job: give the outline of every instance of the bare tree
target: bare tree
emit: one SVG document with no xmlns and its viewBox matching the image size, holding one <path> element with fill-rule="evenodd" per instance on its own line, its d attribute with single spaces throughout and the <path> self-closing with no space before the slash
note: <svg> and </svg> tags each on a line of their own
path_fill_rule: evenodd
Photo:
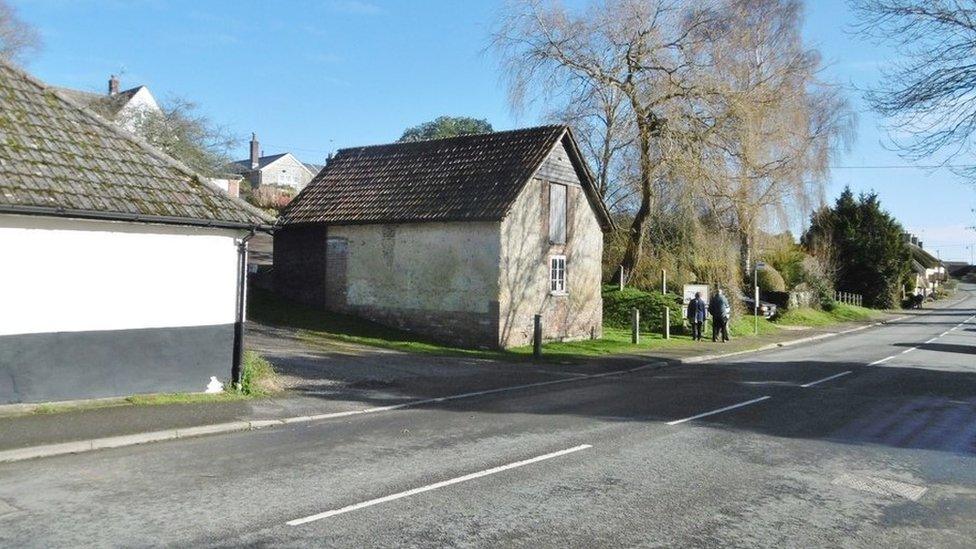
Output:
<svg viewBox="0 0 976 549">
<path fill-rule="evenodd" d="M 625 99 L 619 91 L 613 88 L 595 87 L 587 90 L 588 94 L 573 101 L 562 110 L 552 114 L 550 118 L 573 127 L 576 138 L 589 163 L 593 167 L 599 193 L 611 211 L 616 211 L 618 207 L 626 205 L 635 194 L 633 186 L 627 184 L 627 153 L 634 145 L 633 125 L 627 115 Z"/>
<path fill-rule="evenodd" d="M 40 36 L 36 29 L 19 18 L 15 10 L 5 0 L 0 0 L 0 59 L 19 63 L 23 62 L 25 58 L 39 50 L 41 43 Z"/>
<path fill-rule="evenodd" d="M 883 68 L 880 83 L 867 91 L 866 98 L 876 111 L 889 119 L 889 128 L 892 141 L 911 160 L 934 156 L 943 163 L 950 162 L 955 154 L 972 152 L 972 138 L 976 128 L 976 3 L 971 0 L 851 0 L 851 5 L 858 19 L 856 29 L 878 44 L 889 44 L 895 47 L 896 57 Z M 976 166 L 961 169 L 970 175 L 976 173 Z"/>
<path fill-rule="evenodd" d="M 207 117 L 197 112 L 197 104 L 182 98 L 173 98 L 163 105 L 161 111 L 146 110 L 133 113 L 132 124 L 136 133 L 147 141 L 200 174 L 207 176 L 215 176 L 225 171 L 225 167 L 230 160 L 230 150 L 239 143 L 239 139 L 232 135 L 224 128 L 214 123 Z"/>
<path fill-rule="evenodd" d="M 720 9 L 727 17 L 722 25 L 708 29 L 712 34 L 707 46 L 713 69 L 700 77 L 712 80 L 708 87 L 716 91 L 713 100 L 716 116 L 722 119 L 721 129 L 710 134 L 710 141 L 703 149 L 703 166 L 698 181 L 703 185 L 701 195 L 714 219 L 739 237 L 741 264 L 747 275 L 751 269 L 754 242 L 767 220 L 776 219 L 785 225 L 798 214 L 805 214 L 821 201 L 833 153 L 851 139 L 854 120 L 852 112 L 836 89 L 818 80 L 820 54 L 804 45 L 800 30 L 802 3 L 798 0 L 726 0 Z"/>
<path fill-rule="evenodd" d="M 627 273 L 632 272 L 642 255 L 648 222 L 655 207 L 655 183 L 670 178 L 677 159 L 682 157 L 688 143 L 703 124 L 695 120 L 696 104 L 704 92 L 695 87 L 693 75 L 698 68 L 697 41 L 705 35 L 697 30 L 712 23 L 713 12 L 694 7 L 693 3 L 668 0 L 602 0 L 581 11 L 570 11 L 560 5 L 542 0 L 524 0 L 509 5 L 494 34 L 493 45 L 501 57 L 513 105 L 524 105 L 531 97 L 560 98 L 571 103 L 582 98 L 606 98 L 619 97 L 622 101 L 614 115 L 632 124 L 640 202 L 634 215 L 622 263 Z"/>
</svg>

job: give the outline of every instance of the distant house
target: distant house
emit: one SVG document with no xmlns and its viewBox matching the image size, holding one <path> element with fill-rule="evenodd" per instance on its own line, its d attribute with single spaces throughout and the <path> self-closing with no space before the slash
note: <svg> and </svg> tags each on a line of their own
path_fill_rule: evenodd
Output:
<svg viewBox="0 0 976 549">
<path fill-rule="evenodd" d="M 240 350 L 240 323 L 244 306 L 244 266 L 247 239 L 257 230 L 268 229 L 269 220 L 262 213 L 210 186 L 177 162 L 12 66 L 0 62 L 0 240 L 3 244 L 3 267 L 0 271 L 0 308 L 0 403 L 35 402 L 159 392 L 204 390 L 212 376 L 227 380 Z"/>
<path fill-rule="evenodd" d="M 913 271 L 915 275 L 913 294 L 926 296 L 936 291 L 948 276 L 945 266 L 940 260 L 925 250 L 922 243 L 917 236 L 909 234 L 903 234 L 911 254 L 912 258 L 911 262 Z"/>
<path fill-rule="evenodd" d="M 107 93 L 103 94 L 66 88 L 55 88 L 64 96 L 78 104 L 90 108 L 104 117 L 130 132 L 136 132 L 140 120 L 148 113 L 162 113 L 161 108 L 153 95 L 147 87 L 142 85 L 120 91 L 120 81 L 117 76 L 112 75 L 109 80 Z"/>
<path fill-rule="evenodd" d="M 255 188 L 265 186 L 290 188 L 294 191 L 298 191 L 305 187 L 323 166 L 303 163 L 289 152 L 266 156 L 262 156 L 259 143 L 256 134 L 252 134 L 250 145 L 250 155 L 248 159 L 236 161 L 229 167 L 228 171 L 240 175 L 245 179 Z"/>
<path fill-rule="evenodd" d="M 548 126 L 436 140 L 345 149 L 340 151 L 284 211 L 274 242 L 274 286 L 283 294 L 317 308 L 350 313 L 449 342 L 473 346 L 508 347 L 530 344 L 535 314 L 542 315 L 545 340 L 596 338 L 602 334 L 601 262 L 604 232 L 613 224 L 568 127 Z"/>
<path fill-rule="evenodd" d="M 155 98 L 148 88 L 142 85 L 126 90 L 120 90 L 120 82 L 117 76 L 112 75 L 109 80 L 107 94 L 103 94 L 67 88 L 55 88 L 62 96 L 79 105 L 86 107 L 129 132 L 138 135 L 140 123 L 150 114 L 162 114 L 163 112 Z M 232 197 L 238 198 L 242 177 L 234 172 L 206 178 L 209 183 L 219 188 Z"/>
</svg>

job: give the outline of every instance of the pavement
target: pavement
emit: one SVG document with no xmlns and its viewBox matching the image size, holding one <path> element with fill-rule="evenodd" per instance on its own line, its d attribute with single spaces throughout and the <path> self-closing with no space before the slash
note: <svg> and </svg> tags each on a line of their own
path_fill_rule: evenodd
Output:
<svg viewBox="0 0 976 549">
<path fill-rule="evenodd" d="M 240 432 L 0 464 L 0 546 L 292 546 L 391 547 L 444 546 L 883 546 L 968 547 L 976 535 L 976 289 L 968 285 L 954 306 L 853 333 L 752 354 L 664 368 L 633 366 L 626 372 L 572 370 L 503 372 L 496 389 L 522 381 L 534 386 L 504 391 L 479 386 L 480 393 L 453 399 L 423 397 L 468 387 L 464 370 L 481 366 L 432 362 L 430 373 L 442 372 L 444 384 L 433 388 L 410 384 L 420 365 L 402 365 L 402 378 L 377 378 L 369 393 L 353 397 L 357 407 L 421 400 L 419 404 Z M 332 400 L 343 388 L 325 379 L 307 383 L 308 399 Z"/>
</svg>

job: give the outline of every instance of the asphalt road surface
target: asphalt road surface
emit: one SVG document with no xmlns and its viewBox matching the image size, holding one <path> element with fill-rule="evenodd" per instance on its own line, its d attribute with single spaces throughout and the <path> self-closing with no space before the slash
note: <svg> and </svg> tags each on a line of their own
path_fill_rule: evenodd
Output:
<svg viewBox="0 0 976 549">
<path fill-rule="evenodd" d="M 96 546 L 325 546 L 360 547 L 499 546 L 548 547 L 646 546 L 929 547 L 973 546 L 976 533 L 976 298 L 970 285 L 956 306 L 840 337 L 726 361 L 654 369 L 491 393 L 315 423 L 0 465 L 0 545 L 9 547 Z"/>
</svg>

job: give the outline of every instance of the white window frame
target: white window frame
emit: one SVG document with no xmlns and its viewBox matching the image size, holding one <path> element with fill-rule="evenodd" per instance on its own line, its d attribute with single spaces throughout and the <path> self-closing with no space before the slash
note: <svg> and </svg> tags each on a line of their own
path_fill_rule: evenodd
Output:
<svg viewBox="0 0 976 549">
<path fill-rule="evenodd" d="M 549 289 L 551 295 L 564 295 L 568 294 L 568 290 L 566 282 L 566 255 L 553 255 L 549 257 Z"/>
</svg>

